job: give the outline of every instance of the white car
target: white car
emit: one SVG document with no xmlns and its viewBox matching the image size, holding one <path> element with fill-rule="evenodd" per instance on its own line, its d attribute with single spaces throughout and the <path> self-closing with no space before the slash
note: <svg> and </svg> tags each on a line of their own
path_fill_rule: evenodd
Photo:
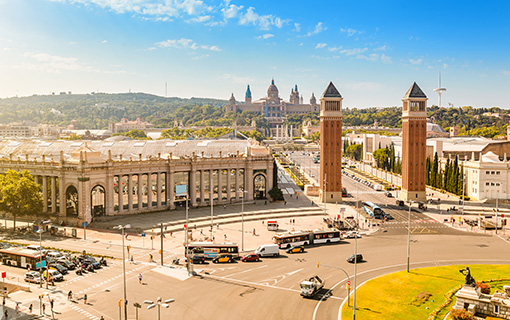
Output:
<svg viewBox="0 0 510 320">
<path fill-rule="evenodd" d="M 55 260 L 61 259 L 66 257 L 62 254 L 62 253 L 58 251 L 52 250 L 53 251 L 48 251 L 46 254 L 46 256 Z"/>
<path fill-rule="evenodd" d="M 349 231 L 344 234 L 344 238 L 348 238 L 349 239 L 354 238 L 358 237 L 356 238 L 361 238 L 361 234 L 360 236 L 359 232 L 355 231 Z"/>
<path fill-rule="evenodd" d="M 24 281 L 29 282 L 35 283 L 38 284 L 42 281 L 41 280 L 39 272 L 34 271 L 30 271 L 26 273 L 25 274 Z"/>
</svg>

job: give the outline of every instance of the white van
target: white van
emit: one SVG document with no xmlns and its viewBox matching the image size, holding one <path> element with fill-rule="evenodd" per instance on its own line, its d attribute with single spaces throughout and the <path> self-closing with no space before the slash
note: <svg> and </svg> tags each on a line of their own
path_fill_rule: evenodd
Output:
<svg viewBox="0 0 510 320">
<path fill-rule="evenodd" d="M 276 257 L 279 256 L 279 248 L 277 244 L 270 244 L 266 245 L 261 245 L 257 250 L 256 248 L 255 253 L 261 257 L 265 257 L 272 256 Z"/>
<path fill-rule="evenodd" d="M 61 253 L 62 252 L 51 250 L 53 251 L 48 251 L 46 254 L 46 256 L 55 260 L 61 259 L 66 257 Z"/>
</svg>

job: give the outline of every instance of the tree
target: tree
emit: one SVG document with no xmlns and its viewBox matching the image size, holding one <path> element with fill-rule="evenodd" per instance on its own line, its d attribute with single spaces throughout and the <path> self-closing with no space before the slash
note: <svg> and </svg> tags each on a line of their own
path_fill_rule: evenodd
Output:
<svg viewBox="0 0 510 320">
<path fill-rule="evenodd" d="M 373 156 L 377 163 L 377 165 L 379 168 L 386 169 L 388 168 L 389 158 L 389 153 L 388 155 L 389 150 L 386 148 L 382 148 L 373 152 Z"/>
<path fill-rule="evenodd" d="M 362 146 L 361 144 L 354 144 L 347 147 L 346 154 L 350 157 L 356 160 L 361 160 Z"/>
<path fill-rule="evenodd" d="M 4 175 L 0 175 L 0 210 L 9 212 L 13 215 L 14 223 L 14 229 L 16 226 L 16 216 L 39 214 L 42 211 L 43 205 L 42 195 L 40 193 L 40 187 L 34 180 L 32 175 L 26 170 L 24 170 L 20 173 L 13 170 L 8 170 Z"/>
<path fill-rule="evenodd" d="M 130 137 L 136 140 L 151 140 L 151 138 L 147 136 L 143 130 L 140 130 L 134 129 L 122 134 L 119 135 L 123 135 L 129 137 Z M 114 134 L 117 135 L 119 134 Z"/>
</svg>

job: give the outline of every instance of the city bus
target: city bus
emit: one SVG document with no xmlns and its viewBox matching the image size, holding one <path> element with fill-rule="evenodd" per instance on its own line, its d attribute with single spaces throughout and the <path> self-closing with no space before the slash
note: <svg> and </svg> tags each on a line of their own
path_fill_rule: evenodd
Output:
<svg viewBox="0 0 510 320">
<path fill-rule="evenodd" d="M 275 244 L 277 244 L 281 248 L 290 248 L 291 246 L 300 245 L 327 243 L 338 242 L 342 240 L 340 231 L 336 230 L 306 230 L 304 231 L 299 231 L 277 234 L 273 238 Z"/>
<path fill-rule="evenodd" d="M 44 253 L 24 248 L 16 247 L 8 247 L 10 248 L 1 249 L 0 254 L 2 261 L 3 265 L 15 266 L 27 269 L 29 268 L 32 270 L 37 270 L 36 264 L 45 259 Z"/>
<path fill-rule="evenodd" d="M 384 213 L 382 209 L 378 206 L 371 202 L 366 201 L 368 202 L 363 202 L 363 204 L 365 212 L 373 218 L 378 219 L 383 219 L 384 217 Z"/>
<path fill-rule="evenodd" d="M 188 248 L 189 252 L 193 252 L 195 254 L 203 254 L 205 258 L 214 258 L 219 255 L 226 254 L 231 254 L 235 258 L 239 258 L 239 249 L 237 244 L 233 243 L 225 243 L 201 242 L 192 242 L 188 244 Z M 186 256 L 186 248 L 184 248 L 185 254 Z"/>
</svg>

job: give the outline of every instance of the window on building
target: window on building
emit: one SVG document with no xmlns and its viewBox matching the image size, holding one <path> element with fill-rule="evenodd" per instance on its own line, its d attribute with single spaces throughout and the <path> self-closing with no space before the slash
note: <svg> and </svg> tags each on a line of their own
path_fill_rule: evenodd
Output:
<svg viewBox="0 0 510 320">
<path fill-rule="evenodd" d="M 500 171 L 496 171 L 496 175 L 500 175 Z"/>
<path fill-rule="evenodd" d="M 485 185 L 488 186 L 491 184 L 488 182 L 487 181 Z"/>
<path fill-rule="evenodd" d="M 493 305 L 494 307 L 494 312 L 495 314 L 499 314 L 499 305 L 495 304 Z"/>
<path fill-rule="evenodd" d="M 495 173 L 495 171 L 491 171 L 491 174 L 494 175 Z"/>
</svg>

